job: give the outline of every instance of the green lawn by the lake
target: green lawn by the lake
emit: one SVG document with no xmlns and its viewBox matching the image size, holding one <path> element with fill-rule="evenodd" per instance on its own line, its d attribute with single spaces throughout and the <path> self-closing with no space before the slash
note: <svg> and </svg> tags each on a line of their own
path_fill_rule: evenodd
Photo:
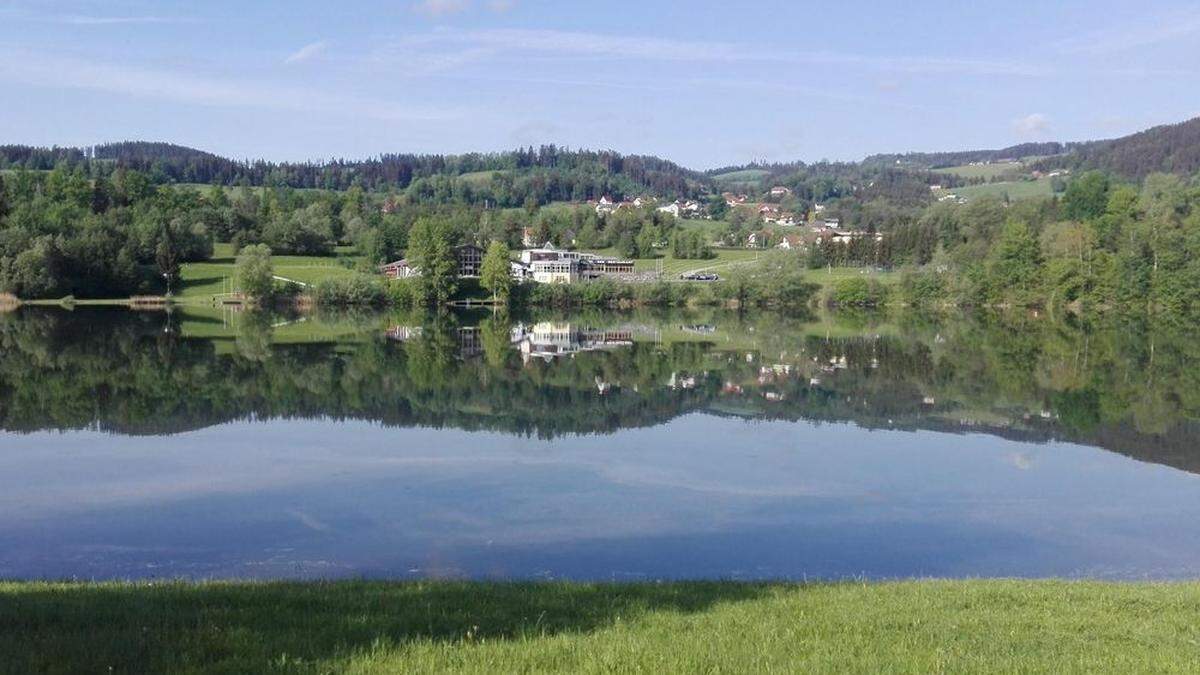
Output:
<svg viewBox="0 0 1200 675">
<path fill-rule="evenodd" d="M 631 585 L 347 582 L 278 584 L 78 584 L 0 583 L 0 672 L 25 673 L 243 673 L 604 672 L 954 673 L 975 672 L 1068 673 L 1197 672 L 1200 668 L 1200 583 L 1110 583 L 1049 581 L 918 581 L 914 582 L 817 584 L 653 583 Z"/>
<path fill-rule="evenodd" d="M 665 279 L 671 280 L 686 272 L 705 270 L 720 273 L 722 269 L 726 269 L 733 265 L 751 263 L 761 258 L 767 251 L 763 249 L 713 248 L 714 257 L 709 259 L 678 259 L 666 252 L 662 257 L 635 259 L 635 271 L 644 272 L 662 271 Z M 609 257 L 619 258 L 621 257 L 614 247 L 586 251 Z"/>
<path fill-rule="evenodd" d="M 181 271 L 182 284 L 176 295 L 181 300 L 209 299 L 232 291 L 235 262 L 235 254 L 231 245 L 227 243 L 219 243 L 214 245 L 214 255 L 209 261 L 183 264 Z M 315 284 L 329 278 L 352 276 L 356 273 L 352 267 L 356 259 L 351 247 L 338 247 L 333 256 L 324 257 L 308 256 L 273 256 L 274 273 L 279 277 L 307 284 Z"/>
</svg>

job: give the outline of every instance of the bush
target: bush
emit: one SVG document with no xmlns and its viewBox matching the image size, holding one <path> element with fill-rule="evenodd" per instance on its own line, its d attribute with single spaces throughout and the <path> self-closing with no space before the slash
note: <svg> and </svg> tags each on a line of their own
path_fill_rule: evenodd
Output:
<svg viewBox="0 0 1200 675">
<path fill-rule="evenodd" d="M 356 275 L 351 277 L 330 279 L 321 282 L 317 285 L 315 297 L 318 305 L 327 307 L 380 306 L 388 304 L 390 300 L 389 289 L 381 279 L 363 275 Z"/>
<path fill-rule="evenodd" d="M 899 289 L 901 302 L 916 307 L 930 307 L 945 303 L 947 291 L 943 276 L 930 271 L 915 272 L 907 271 L 901 277 Z"/>
<path fill-rule="evenodd" d="M 863 278 L 851 278 L 842 280 L 836 283 L 828 300 L 828 304 L 839 306 L 846 306 L 869 307 L 883 304 L 887 292 L 879 282 Z"/>
</svg>

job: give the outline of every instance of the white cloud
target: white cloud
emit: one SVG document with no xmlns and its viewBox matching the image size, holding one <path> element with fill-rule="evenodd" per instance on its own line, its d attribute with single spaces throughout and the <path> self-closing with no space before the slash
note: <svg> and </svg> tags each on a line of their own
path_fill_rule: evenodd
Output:
<svg viewBox="0 0 1200 675">
<path fill-rule="evenodd" d="M 1173 41 L 1192 36 L 1200 32 L 1200 14 L 1188 14 L 1186 15 L 1162 16 L 1156 17 L 1154 21 L 1140 25 L 1131 25 L 1125 23 L 1116 28 L 1075 36 L 1059 41 L 1055 46 L 1059 52 L 1066 54 L 1100 55 L 1136 49 Z"/>
<path fill-rule="evenodd" d="M 427 109 L 392 101 L 368 99 L 338 92 L 315 91 L 311 88 L 283 86 L 269 82 L 228 79 L 122 64 L 110 64 L 43 53 L 0 49 L 0 81 L 34 86 L 104 92 L 140 98 L 210 106 L 277 109 L 388 121 L 442 120 L 461 117 L 460 111 Z"/>
<path fill-rule="evenodd" d="M 328 46 L 327 42 L 322 40 L 306 45 L 290 55 L 283 62 L 289 65 L 305 62 L 321 54 L 327 50 Z"/>
<path fill-rule="evenodd" d="M 460 13 L 466 10 L 470 4 L 468 0 L 421 0 L 415 6 L 418 12 L 431 16 L 439 16 Z"/>
<path fill-rule="evenodd" d="M 417 47 L 427 50 L 442 48 L 452 52 L 466 48 L 491 50 L 492 54 L 511 53 L 544 53 L 562 57 L 580 57 L 669 62 L 722 63 L 756 62 L 815 65 L 836 65 L 890 72 L 918 74 L 953 74 L 974 75 L 1043 76 L 1052 72 L 1045 66 L 1006 61 L 909 57 L 881 57 L 829 52 L 797 51 L 732 43 L 682 40 L 647 36 L 532 29 L 486 29 L 470 31 L 439 30 L 398 41 L 391 51 L 407 53 Z"/>
<path fill-rule="evenodd" d="M 138 24 L 154 24 L 193 23 L 192 19 L 180 17 L 150 16 L 120 16 L 114 17 L 75 15 L 51 16 L 51 20 L 64 24 L 87 26 Z"/>
<path fill-rule="evenodd" d="M 461 13 L 473 8 L 474 4 L 472 0 L 418 0 L 414 9 L 423 14 L 434 17 Z M 504 13 L 514 8 L 517 0 L 486 0 L 482 3 L 487 9 L 497 13 Z"/>
<path fill-rule="evenodd" d="M 1033 113 L 1013 121 L 1013 129 L 1016 134 L 1023 138 L 1038 138 L 1044 136 L 1049 130 L 1050 126 L 1048 117 L 1041 113 Z"/>
</svg>

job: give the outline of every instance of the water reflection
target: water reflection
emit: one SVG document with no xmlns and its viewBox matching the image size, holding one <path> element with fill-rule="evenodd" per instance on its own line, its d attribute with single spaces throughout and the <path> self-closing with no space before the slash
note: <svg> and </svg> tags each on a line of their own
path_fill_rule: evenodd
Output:
<svg viewBox="0 0 1200 675">
<path fill-rule="evenodd" d="M 1200 534 L 1190 525 L 1200 513 L 1198 434 L 1200 344 L 1186 331 L 1142 323 L 1084 324 L 1029 317 L 791 316 L 711 312 L 496 316 L 329 315 L 319 317 L 20 310 L 0 320 L 0 576 L 462 576 L 615 578 L 969 575 L 1195 576 Z"/>
</svg>

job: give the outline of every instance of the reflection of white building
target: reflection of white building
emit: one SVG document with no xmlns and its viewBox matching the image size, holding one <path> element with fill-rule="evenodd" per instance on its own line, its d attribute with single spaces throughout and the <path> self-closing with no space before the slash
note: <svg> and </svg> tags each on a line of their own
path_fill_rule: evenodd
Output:
<svg viewBox="0 0 1200 675">
<path fill-rule="evenodd" d="M 557 322 L 540 322 L 532 325 L 518 324 L 513 328 L 512 337 L 522 355 L 523 360 L 527 362 L 534 358 L 541 358 L 547 361 L 562 356 L 617 347 L 628 347 L 633 345 L 632 330 L 620 329 L 609 330 L 586 328 L 569 323 Z"/>
</svg>

